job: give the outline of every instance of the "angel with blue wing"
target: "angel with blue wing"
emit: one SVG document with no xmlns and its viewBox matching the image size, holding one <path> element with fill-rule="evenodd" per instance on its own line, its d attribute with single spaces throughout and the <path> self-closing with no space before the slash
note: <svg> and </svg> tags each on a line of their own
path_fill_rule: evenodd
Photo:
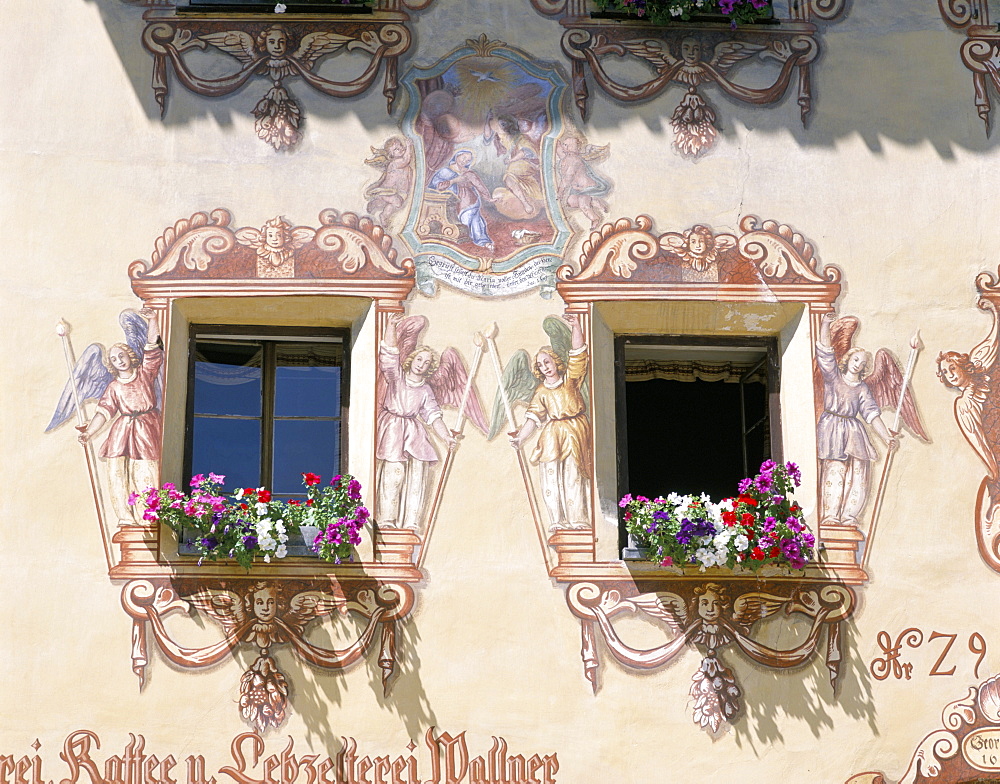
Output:
<svg viewBox="0 0 1000 784">
<path fill-rule="evenodd" d="M 591 463 L 591 425 L 588 413 L 586 381 L 589 364 L 589 354 L 577 314 L 564 314 L 562 320 L 547 318 L 544 326 L 553 343 L 538 349 L 533 363 L 527 362 L 527 352 L 518 352 L 508 365 L 503 382 L 508 391 L 519 390 L 512 398 L 527 402 L 525 420 L 509 440 L 517 450 L 537 432 L 538 437 L 529 459 L 539 467 L 541 490 L 552 530 L 590 528 L 590 519 L 587 489 Z M 494 432 L 504 425 L 495 415 Z"/>
<path fill-rule="evenodd" d="M 101 344 L 91 344 L 82 354 L 61 396 L 46 432 L 51 431 L 74 415 L 77 403 L 97 399 L 97 411 L 89 423 L 77 425 L 78 439 L 84 446 L 110 422 L 107 436 L 97 454 L 108 462 L 112 506 L 120 525 L 144 524 L 139 509 L 129 504 L 130 496 L 157 484 L 162 432 L 160 371 L 164 362 L 155 311 L 145 308 L 141 311 L 125 310 L 118 318 L 125 334 L 125 342 L 116 343 L 106 352 Z"/>
</svg>

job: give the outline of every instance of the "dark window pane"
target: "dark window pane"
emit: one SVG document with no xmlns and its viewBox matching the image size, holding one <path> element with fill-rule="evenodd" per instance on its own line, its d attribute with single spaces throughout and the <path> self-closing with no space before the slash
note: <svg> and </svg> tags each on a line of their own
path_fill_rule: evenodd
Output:
<svg viewBox="0 0 1000 784">
<path fill-rule="evenodd" d="M 195 360 L 194 409 L 196 414 L 222 414 L 252 416 L 261 416 L 261 366 L 262 354 L 260 345 L 241 343 L 212 343 L 198 341 Z"/>
<path fill-rule="evenodd" d="M 339 421 L 313 421 L 279 420 L 274 422 L 273 492 L 280 494 L 302 493 L 302 472 L 318 473 L 326 481 L 340 469 Z"/>
<path fill-rule="evenodd" d="M 293 343 L 280 342 L 276 345 L 275 416 L 340 416 L 340 369 L 343 363 L 343 344 L 339 342 Z"/>
<path fill-rule="evenodd" d="M 237 487 L 260 487 L 260 462 L 261 426 L 259 420 L 239 420 L 195 417 L 194 421 L 192 459 L 192 474 L 215 472 L 226 476 L 225 486 L 228 490 Z"/>
</svg>

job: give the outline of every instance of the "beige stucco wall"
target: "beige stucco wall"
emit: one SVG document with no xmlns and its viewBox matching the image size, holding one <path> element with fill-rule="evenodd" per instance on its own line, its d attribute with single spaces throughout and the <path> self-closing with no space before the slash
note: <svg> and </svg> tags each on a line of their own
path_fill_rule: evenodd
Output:
<svg viewBox="0 0 1000 784">
<path fill-rule="evenodd" d="M 266 737 L 268 755 L 294 739 L 296 753 L 334 753 L 350 735 L 363 755 L 398 757 L 429 729 L 466 734 L 471 755 L 485 754 L 498 735 L 518 754 L 558 754 L 558 782 L 843 780 L 866 769 L 900 778 L 920 738 L 939 726 L 942 707 L 1000 668 L 1000 631 L 990 605 L 1000 580 L 978 555 L 972 524 L 982 466 L 959 432 L 951 409 L 955 395 L 933 376 L 938 351 L 971 349 L 989 330 L 989 319 L 975 308 L 974 276 L 997 268 L 1000 231 L 996 177 L 1000 156 L 974 111 L 970 75 L 958 60 L 959 35 L 945 28 L 933 3 L 872 2 L 853 4 L 844 19 L 823 28 L 824 53 L 813 75 L 816 108 L 804 131 L 792 96 L 774 108 L 750 110 L 711 92 L 724 132 L 716 150 L 694 163 L 669 149 L 670 97 L 626 110 L 594 90 L 587 139 L 612 148 L 604 170 L 615 183 L 609 218 L 650 214 L 661 232 L 703 223 L 731 232 L 748 213 L 790 224 L 812 241 L 821 259 L 845 273 L 839 311 L 862 319 L 861 343 L 905 356 L 910 335 L 919 327 L 925 345 L 912 385 L 931 443 L 905 438 L 895 463 L 859 609 L 845 635 L 847 658 L 835 700 L 820 659 L 791 674 L 763 670 L 732 651 L 723 655 L 745 689 L 745 716 L 715 740 L 690 722 L 688 688 L 700 657 L 692 648 L 664 670 L 636 675 L 604 656 L 596 696 L 582 675 L 579 628 L 559 587 L 547 577 L 514 456 L 507 444 L 472 433 L 463 442 L 428 552 L 414 616 L 400 627 L 398 678 L 385 698 L 373 656 L 340 675 L 314 670 L 281 649 L 275 655 L 294 687 L 288 724 Z M 116 340 L 118 311 L 136 305 L 125 270 L 134 258 L 147 258 L 164 227 L 196 211 L 226 207 L 240 226 L 257 226 L 277 214 L 313 227 L 322 208 L 362 211 L 362 187 L 376 178 L 363 159 L 397 129 L 379 94 L 335 103 L 297 84 L 292 88 L 307 117 L 300 149 L 278 155 L 254 137 L 255 89 L 212 102 L 174 88 L 162 122 L 148 86 L 152 62 L 138 41 L 142 10 L 115 0 L 38 0 L 0 4 L 6 39 L 1 81 L 2 214 L 0 404 L 2 609 L 0 613 L 0 755 L 29 756 L 38 738 L 45 782 L 67 777 L 58 753 L 69 732 L 89 728 L 101 737 L 95 760 L 121 753 L 131 732 L 145 735 L 147 752 L 183 759 L 201 753 L 210 774 L 231 763 L 230 741 L 246 729 L 235 708 L 237 686 L 250 652 L 201 672 L 182 671 L 154 654 L 141 692 L 130 669 L 131 623 L 120 608 L 120 585 L 108 580 L 83 460 L 69 428 L 42 435 L 67 373 L 54 323 L 70 321 L 76 346 Z M 534 12 L 525 0 L 439 0 L 416 16 L 413 60 L 429 64 L 481 32 L 562 66 L 558 23 Z M 542 343 L 541 320 L 561 307 L 532 293 L 501 299 L 473 299 L 443 287 L 435 298 L 413 293 L 407 312 L 429 316 L 428 341 L 471 354 L 471 333 L 497 321 L 501 356 Z M 895 635 L 909 627 L 958 635 L 946 664 L 955 675 L 929 676 L 943 642 L 903 651 L 913 665 L 912 679 L 874 680 L 869 673 L 879 631 Z M 813 443 L 811 411 L 790 410 L 784 424 L 793 444 Z M 214 627 L 175 617 L 170 628 L 191 644 L 213 640 Z M 988 652 L 976 678 L 967 643 L 973 631 L 985 638 Z M 647 625 L 630 621 L 622 627 L 636 646 L 661 639 Z M 808 348 L 796 332 L 789 349 L 795 367 L 808 367 Z M 617 536 L 609 522 L 597 519 L 600 552 Z M 812 382 L 803 375 L 787 378 L 789 396 Z M 488 369 L 479 384 L 491 401 L 495 384 Z"/>
</svg>

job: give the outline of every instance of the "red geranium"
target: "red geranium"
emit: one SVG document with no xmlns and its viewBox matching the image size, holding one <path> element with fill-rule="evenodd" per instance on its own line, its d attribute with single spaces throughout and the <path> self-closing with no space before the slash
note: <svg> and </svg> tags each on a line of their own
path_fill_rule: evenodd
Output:
<svg viewBox="0 0 1000 784">
<path fill-rule="evenodd" d="M 315 473 L 307 472 L 302 474 L 304 483 L 309 486 L 319 484 L 321 481 L 321 477 Z"/>
</svg>

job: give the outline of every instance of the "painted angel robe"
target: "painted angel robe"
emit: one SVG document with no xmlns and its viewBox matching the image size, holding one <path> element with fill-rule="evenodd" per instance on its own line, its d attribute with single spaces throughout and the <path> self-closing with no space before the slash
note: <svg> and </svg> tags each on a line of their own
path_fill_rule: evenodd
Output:
<svg viewBox="0 0 1000 784">
<path fill-rule="evenodd" d="M 869 423 L 880 415 L 881 411 L 868 386 L 862 381 L 851 384 L 845 381 L 837 365 L 833 349 L 816 344 L 816 360 L 824 380 L 824 409 L 817 427 L 818 456 L 820 460 L 845 460 L 852 458 L 868 461 L 875 460 L 878 456 L 872 445 L 864 425 L 858 417 Z"/>
<path fill-rule="evenodd" d="M 411 459 L 432 463 L 437 462 L 438 457 L 424 426 L 443 416 L 442 412 L 431 387 L 424 381 L 414 385 L 407 381 L 402 370 L 398 348 L 382 345 L 379 352 L 379 367 L 386 385 L 386 391 L 377 419 L 377 433 L 376 458 L 392 462 L 406 462 Z"/>
<path fill-rule="evenodd" d="M 562 380 L 552 387 L 542 384 L 537 388 L 526 412 L 526 416 L 534 420 L 541 429 L 535 448 L 530 458 L 532 463 L 540 463 L 556 461 L 574 461 L 578 466 L 582 475 L 589 473 L 589 449 L 591 428 L 584 400 L 580 390 L 588 368 L 589 360 L 588 350 L 586 346 L 569 352 L 566 372 Z"/>
<path fill-rule="evenodd" d="M 110 382 L 97 405 L 112 423 L 107 437 L 100 451 L 101 456 L 107 458 L 126 457 L 135 460 L 159 460 L 162 432 L 162 421 L 157 405 L 155 384 L 163 362 L 163 352 L 161 348 L 146 346 L 141 363 L 130 380 L 124 381 L 117 377 Z"/>
</svg>

